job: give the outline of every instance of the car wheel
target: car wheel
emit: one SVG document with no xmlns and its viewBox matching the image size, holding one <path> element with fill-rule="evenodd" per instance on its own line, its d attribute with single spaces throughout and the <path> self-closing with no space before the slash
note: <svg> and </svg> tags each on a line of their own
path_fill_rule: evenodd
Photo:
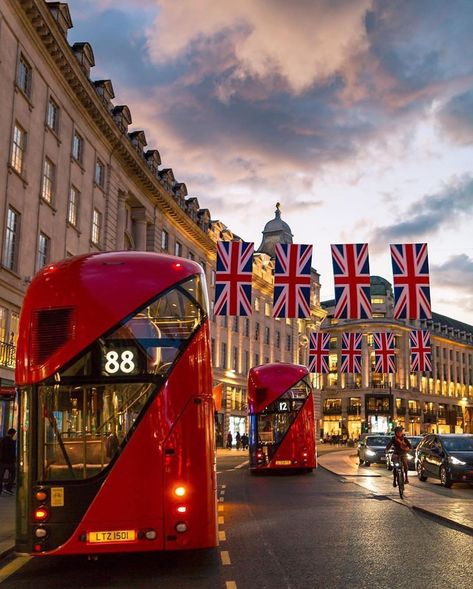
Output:
<svg viewBox="0 0 473 589">
<path fill-rule="evenodd" d="M 443 464 L 440 468 L 440 479 L 441 485 L 447 488 L 449 488 L 452 486 L 452 482 L 449 475 L 447 470 Z"/>
<path fill-rule="evenodd" d="M 365 461 L 365 466 L 368 467 L 372 464 L 371 463 L 367 461 Z"/>
<path fill-rule="evenodd" d="M 418 478 L 419 480 L 424 482 L 427 480 L 427 476 L 425 474 L 424 470 L 420 461 L 419 461 L 417 465 L 417 472 Z"/>
</svg>

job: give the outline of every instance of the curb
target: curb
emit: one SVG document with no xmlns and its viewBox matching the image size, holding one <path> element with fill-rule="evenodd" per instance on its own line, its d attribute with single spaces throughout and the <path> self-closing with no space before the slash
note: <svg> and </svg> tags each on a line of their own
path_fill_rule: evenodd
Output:
<svg viewBox="0 0 473 589">
<path fill-rule="evenodd" d="M 0 552 L 0 560 L 2 560 L 14 552 L 14 545 L 12 545 L 12 546 Z"/>
<path fill-rule="evenodd" d="M 444 523 L 461 531 L 473 536 L 473 527 L 461 523 L 426 509 L 415 505 L 411 505 L 412 510 L 417 511 L 432 518 L 437 520 L 441 523 Z"/>
</svg>

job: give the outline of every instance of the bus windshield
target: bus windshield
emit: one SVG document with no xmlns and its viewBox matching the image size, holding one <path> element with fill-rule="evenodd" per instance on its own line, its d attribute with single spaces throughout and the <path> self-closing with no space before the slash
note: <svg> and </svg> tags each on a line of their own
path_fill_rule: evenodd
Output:
<svg viewBox="0 0 473 589">
<path fill-rule="evenodd" d="M 110 463 L 125 443 L 127 435 L 139 417 L 146 403 L 164 381 L 178 355 L 182 352 L 200 325 L 206 312 L 201 278 L 197 276 L 161 295 L 145 308 L 125 320 L 109 334 L 100 338 L 68 367 L 37 387 L 40 419 L 38 451 L 38 478 L 43 481 L 85 479 L 96 475 Z"/>
</svg>

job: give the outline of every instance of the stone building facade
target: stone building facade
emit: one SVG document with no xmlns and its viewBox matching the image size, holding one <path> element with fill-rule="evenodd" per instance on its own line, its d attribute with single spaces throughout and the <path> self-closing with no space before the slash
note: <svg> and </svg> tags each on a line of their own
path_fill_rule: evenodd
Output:
<svg viewBox="0 0 473 589">
<path fill-rule="evenodd" d="M 93 48 L 87 43 L 69 44 L 67 34 L 73 23 L 67 3 L 38 0 L 5 0 L 0 5 L 0 132 L 0 401 L 0 432 L 15 423 L 14 380 L 15 352 L 19 313 L 26 288 L 33 275 L 43 266 L 56 260 L 83 253 L 116 250 L 145 250 L 187 257 L 200 263 L 206 272 L 210 301 L 214 299 L 216 240 L 221 239 L 240 239 L 224 223 L 211 219 L 211 215 L 175 176 L 171 168 L 163 166 L 158 148 L 148 146 L 145 131 L 132 129 L 132 108 L 114 102 L 115 93 L 111 80 L 93 80 L 92 74 L 95 63 Z M 215 382 L 223 386 L 223 409 L 217 417 L 220 431 L 245 428 L 246 402 L 246 373 L 249 366 L 267 361 L 305 361 L 307 334 L 320 323 L 325 314 L 319 303 L 320 282 L 316 270 L 312 274 L 312 317 L 305 321 L 280 321 L 272 319 L 268 310 L 271 304 L 273 262 L 270 254 L 260 247 L 254 259 L 254 315 L 250 318 L 214 318 L 211 313 Z M 281 220 L 278 208 L 274 223 L 267 228 L 272 241 L 288 239 L 289 228 Z"/>
<path fill-rule="evenodd" d="M 381 277 L 371 276 L 371 297 L 373 318 L 369 320 L 351 321 L 334 319 L 335 300 L 321 303 L 328 313 L 321 330 L 330 333 L 329 374 L 318 377 L 317 385 L 321 393 L 322 410 L 320 421 L 320 428 L 324 435 L 346 435 L 357 438 L 362 431 L 386 432 L 394 425 L 402 425 L 411 435 L 429 432 L 446 433 L 473 433 L 473 327 L 433 312 L 433 320 L 408 322 L 393 319 L 394 302 L 391 284 Z M 432 372 L 411 372 L 409 334 L 412 329 L 426 329 L 430 331 L 432 352 Z M 395 333 L 396 372 L 391 375 L 374 373 L 373 335 L 377 332 Z M 340 368 L 341 340 L 343 332 L 362 332 L 362 374 L 341 374 Z"/>
</svg>

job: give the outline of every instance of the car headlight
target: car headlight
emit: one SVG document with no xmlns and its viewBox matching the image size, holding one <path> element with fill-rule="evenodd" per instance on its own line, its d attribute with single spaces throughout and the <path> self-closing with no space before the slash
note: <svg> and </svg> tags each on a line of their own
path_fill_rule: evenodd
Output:
<svg viewBox="0 0 473 589">
<path fill-rule="evenodd" d="M 408 453 L 407 454 L 407 459 L 409 460 L 413 460 L 414 456 L 412 454 Z"/>
<path fill-rule="evenodd" d="M 450 456 L 449 458 L 449 462 L 454 465 L 464 465 L 467 463 L 461 460 L 460 460 L 453 456 Z"/>
<path fill-rule="evenodd" d="M 375 456 L 376 454 L 377 453 L 369 449 L 367 449 L 366 452 L 367 455 L 370 456 Z"/>
</svg>

